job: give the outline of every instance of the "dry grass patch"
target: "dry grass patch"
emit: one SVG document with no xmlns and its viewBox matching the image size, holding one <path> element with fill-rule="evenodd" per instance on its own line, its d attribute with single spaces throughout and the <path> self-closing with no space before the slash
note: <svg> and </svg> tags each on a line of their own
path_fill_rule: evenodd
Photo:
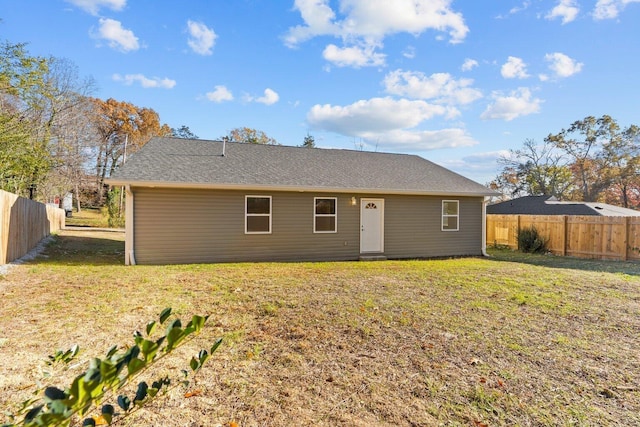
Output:
<svg viewBox="0 0 640 427">
<path fill-rule="evenodd" d="M 131 425 L 198 426 L 237 423 L 241 426 L 321 425 L 377 426 L 488 425 L 640 425 L 640 361 L 636 354 L 640 343 L 640 266 L 625 265 L 625 273 L 615 272 L 615 263 L 606 263 L 608 271 L 594 271 L 576 266 L 533 265 L 532 258 L 516 259 L 513 254 L 497 252 L 495 259 L 321 263 L 282 263 L 123 267 L 121 235 L 112 233 L 87 237 L 63 232 L 41 260 L 15 268 L 0 283 L 3 309 L 0 313 L 0 408 L 24 398 L 37 375 L 41 360 L 53 351 L 77 343 L 84 349 L 83 358 L 102 355 L 112 343 L 129 343 L 131 331 L 142 328 L 165 306 L 172 306 L 183 319 L 194 314 L 212 314 L 204 333 L 184 353 L 183 362 L 191 352 L 222 335 L 226 340 L 201 373 L 197 395 L 186 399 L 181 389 L 139 414 Z M 179 356 L 163 369 L 182 367 Z"/>
<path fill-rule="evenodd" d="M 67 217 L 65 222 L 67 226 L 88 227 L 95 227 L 108 228 L 108 215 L 105 208 L 84 208 L 81 212 L 73 211 L 72 216 L 68 218 Z"/>
</svg>

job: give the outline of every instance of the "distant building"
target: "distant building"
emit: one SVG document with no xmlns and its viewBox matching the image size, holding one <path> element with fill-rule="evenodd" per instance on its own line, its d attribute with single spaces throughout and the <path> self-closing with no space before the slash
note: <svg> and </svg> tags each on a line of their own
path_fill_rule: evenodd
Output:
<svg viewBox="0 0 640 427">
<path fill-rule="evenodd" d="M 486 214 L 519 215 L 573 215 L 596 216 L 640 216 L 640 211 L 633 210 L 604 203 L 590 202 L 558 201 L 555 197 L 547 195 L 541 196 L 527 196 L 489 205 L 487 205 Z"/>
</svg>

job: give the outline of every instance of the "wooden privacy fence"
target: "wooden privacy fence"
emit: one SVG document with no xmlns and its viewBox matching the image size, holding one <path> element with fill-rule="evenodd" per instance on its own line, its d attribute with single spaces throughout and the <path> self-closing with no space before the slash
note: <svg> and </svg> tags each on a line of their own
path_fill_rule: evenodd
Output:
<svg viewBox="0 0 640 427">
<path fill-rule="evenodd" d="M 486 223 L 487 227 L 487 245 L 507 245 L 512 248 L 516 249 L 518 245 L 517 240 L 518 231 L 524 228 L 534 226 L 542 236 L 548 239 L 548 249 L 555 254 L 576 257 L 619 260 L 640 260 L 640 217 L 575 216 L 549 215 L 506 215 L 488 214 Z"/>
<path fill-rule="evenodd" d="M 23 256 L 39 243 L 38 242 L 50 234 L 64 227 L 65 223 L 65 214 L 64 210 L 27 199 L 5 191 L 0 190 L 0 264 L 5 264 Z"/>
</svg>

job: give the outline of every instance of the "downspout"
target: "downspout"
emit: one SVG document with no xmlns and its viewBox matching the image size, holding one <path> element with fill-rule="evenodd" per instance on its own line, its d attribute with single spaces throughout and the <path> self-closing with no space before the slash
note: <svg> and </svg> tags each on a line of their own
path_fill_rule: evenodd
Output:
<svg viewBox="0 0 640 427">
<path fill-rule="evenodd" d="M 126 197 L 125 204 L 126 208 L 125 215 L 125 265 L 136 265 L 134 250 L 134 194 L 131 189 L 130 185 L 127 184 L 125 188 Z"/>
<path fill-rule="evenodd" d="M 482 243 L 481 251 L 483 256 L 488 257 L 490 257 L 489 256 L 486 251 L 486 239 L 487 235 L 486 230 L 486 208 L 489 200 L 488 196 L 483 198 L 482 207 Z"/>
</svg>

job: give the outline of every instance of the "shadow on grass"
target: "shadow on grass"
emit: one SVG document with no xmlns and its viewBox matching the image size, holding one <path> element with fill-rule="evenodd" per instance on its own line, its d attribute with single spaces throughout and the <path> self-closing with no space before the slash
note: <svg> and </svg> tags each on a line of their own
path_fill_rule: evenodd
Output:
<svg viewBox="0 0 640 427">
<path fill-rule="evenodd" d="M 53 238 L 41 255 L 30 263 L 43 264 L 70 265 L 124 265 L 124 241 L 118 238 L 96 237 L 90 233 L 75 235 L 66 235 L 62 233 Z"/>
<path fill-rule="evenodd" d="M 124 265 L 124 233 L 112 232 L 96 232 L 89 229 L 80 231 L 76 229 L 75 231 L 64 231 L 54 237 L 53 241 L 49 243 L 43 254 L 29 263 L 39 264 L 76 265 Z M 594 260 L 551 255 L 529 254 L 502 248 L 488 248 L 487 251 L 493 261 L 505 261 L 554 268 L 625 274 L 629 275 L 640 276 L 640 263 L 634 262 Z"/>
<path fill-rule="evenodd" d="M 640 276 L 640 263 L 625 261 L 611 261 L 558 256 L 549 254 L 529 254 L 507 249 L 488 248 L 487 251 L 492 260 L 514 262 L 553 268 L 572 269 L 590 271 L 613 273 L 620 273 L 629 275 Z"/>
</svg>

